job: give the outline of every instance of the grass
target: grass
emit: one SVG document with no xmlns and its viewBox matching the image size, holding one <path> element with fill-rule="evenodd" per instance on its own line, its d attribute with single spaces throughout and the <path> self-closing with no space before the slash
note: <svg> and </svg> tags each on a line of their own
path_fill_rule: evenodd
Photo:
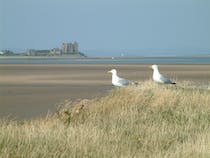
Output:
<svg viewBox="0 0 210 158">
<path fill-rule="evenodd" d="M 15 157 L 47 158 L 52 157 L 86 157 L 95 158 L 102 157 L 109 158 L 128 157 L 175 158 L 199 158 L 210 158 L 210 90 L 201 90 L 182 87 L 159 85 L 155 84 L 150 81 L 148 81 L 137 87 L 133 86 L 124 88 L 116 88 L 107 96 L 102 98 L 91 100 L 84 100 L 80 102 L 74 103 L 67 100 L 62 103 L 62 107 L 57 113 L 43 119 L 27 121 L 20 121 L 0 119 L 0 157 L 6 158 Z"/>
</svg>

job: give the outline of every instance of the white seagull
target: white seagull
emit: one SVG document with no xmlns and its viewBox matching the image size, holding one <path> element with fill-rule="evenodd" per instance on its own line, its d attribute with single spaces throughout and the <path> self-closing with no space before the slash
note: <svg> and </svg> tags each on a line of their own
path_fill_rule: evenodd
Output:
<svg viewBox="0 0 210 158">
<path fill-rule="evenodd" d="M 153 70 L 153 80 L 158 83 L 169 84 L 176 84 L 176 83 L 172 81 L 167 77 L 161 74 L 160 73 L 158 69 L 158 65 L 152 65 L 151 67 Z"/>
<path fill-rule="evenodd" d="M 134 83 L 130 81 L 123 78 L 121 78 L 117 76 L 117 72 L 116 69 L 111 69 L 113 70 L 108 71 L 108 73 L 112 73 L 112 83 L 114 86 L 121 87 L 127 86 L 131 84 L 135 84 Z"/>
</svg>

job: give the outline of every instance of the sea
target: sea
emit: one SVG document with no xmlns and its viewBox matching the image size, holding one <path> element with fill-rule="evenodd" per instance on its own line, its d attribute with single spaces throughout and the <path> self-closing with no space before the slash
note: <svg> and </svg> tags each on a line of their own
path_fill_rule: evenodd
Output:
<svg viewBox="0 0 210 158">
<path fill-rule="evenodd" d="M 123 57 L 98 58 L 83 58 L 55 57 L 1 57 L 0 60 L 0 64 L 210 64 L 210 56 L 205 56 L 207 57 L 142 57 L 130 58 Z"/>
</svg>

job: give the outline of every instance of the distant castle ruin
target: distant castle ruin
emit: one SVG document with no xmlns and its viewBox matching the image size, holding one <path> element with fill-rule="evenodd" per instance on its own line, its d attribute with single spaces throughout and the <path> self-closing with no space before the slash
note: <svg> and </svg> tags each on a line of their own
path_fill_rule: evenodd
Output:
<svg viewBox="0 0 210 158">
<path fill-rule="evenodd" d="M 61 48 L 62 49 L 60 49 L 62 54 L 74 54 L 79 53 L 79 47 L 77 42 L 73 42 L 75 43 L 62 43 Z"/>
<path fill-rule="evenodd" d="M 72 43 L 61 43 L 63 44 L 59 47 L 61 48 L 55 48 L 48 50 L 38 50 L 30 49 L 27 51 L 27 55 L 32 56 L 41 56 L 56 55 L 80 55 L 84 56 L 84 54 L 80 53 L 79 50 L 79 45 L 76 41 Z"/>
</svg>

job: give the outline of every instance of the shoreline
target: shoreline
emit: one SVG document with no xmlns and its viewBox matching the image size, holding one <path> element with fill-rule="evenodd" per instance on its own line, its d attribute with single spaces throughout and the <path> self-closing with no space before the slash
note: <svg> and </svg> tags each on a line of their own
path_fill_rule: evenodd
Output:
<svg viewBox="0 0 210 158">
<path fill-rule="evenodd" d="M 61 56 L 50 56 L 52 57 L 44 56 L 35 56 L 17 57 L 8 56 L 4 57 L 0 57 L 0 65 L 3 64 L 54 64 L 59 64 L 63 65 L 68 64 L 78 64 L 76 65 L 85 64 L 114 64 L 127 64 L 131 65 L 140 64 L 168 64 L 180 64 L 187 65 L 194 64 L 198 65 L 200 64 L 204 65 L 206 64 L 210 64 L 210 56 L 208 57 L 201 56 L 201 57 L 186 56 L 172 57 L 167 56 L 161 57 L 142 57 L 144 56 L 138 57 L 83 57 Z"/>
<path fill-rule="evenodd" d="M 18 118 L 25 119 L 41 116 L 45 116 L 49 111 L 54 112 L 57 104 L 67 99 L 71 100 L 96 98 L 107 95 L 114 87 L 111 84 L 111 75 L 106 72 L 112 68 L 116 68 L 120 77 L 139 82 L 143 82 L 152 79 L 152 71 L 149 67 L 150 64 L 10 64 L 0 64 L 0 107 L 0 118 L 10 115 Z M 174 64 L 170 65 L 162 64 L 159 66 L 161 74 L 162 73 L 169 76 L 179 84 L 179 81 L 191 81 L 201 85 L 210 83 L 210 64 L 200 65 L 195 64 L 191 65 L 187 64 L 186 65 Z"/>
<path fill-rule="evenodd" d="M 20 55 L 14 56 L 16 55 L 12 56 L 8 56 L 0 55 L 0 58 L 62 58 L 60 59 L 65 58 L 70 58 L 87 59 L 109 59 L 113 57 L 116 58 L 124 59 L 147 58 L 197 58 L 210 57 L 210 54 L 196 55 L 196 54 L 194 55 L 163 55 L 151 56 L 153 55 L 149 56 L 142 56 L 144 55 L 138 56 L 110 56 L 112 55 L 108 56 L 86 56 L 70 55 L 61 55 L 55 56 L 57 55 L 47 56 L 24 56 Z"/>
</svg>

